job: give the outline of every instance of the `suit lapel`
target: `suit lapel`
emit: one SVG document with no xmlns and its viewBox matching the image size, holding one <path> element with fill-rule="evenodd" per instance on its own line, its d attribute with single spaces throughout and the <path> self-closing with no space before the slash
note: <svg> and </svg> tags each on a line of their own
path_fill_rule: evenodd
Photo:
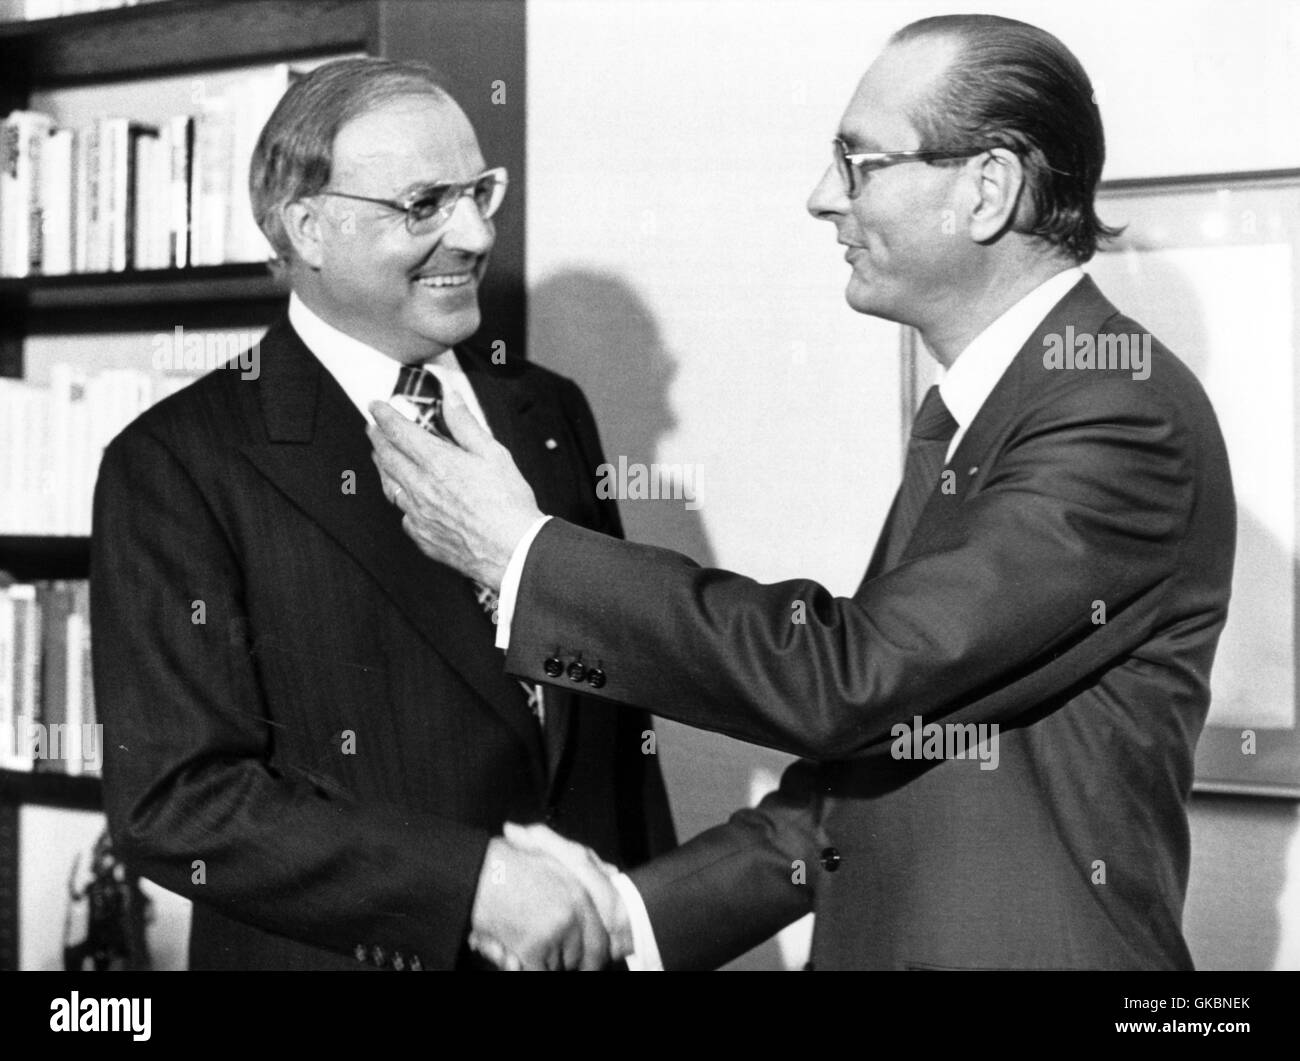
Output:
<svg viewBox="0 0 1300 1061">
<path fill-rule="evenodd" d="M 545 782 L 538 730 L 526 710 L 519 686 L 504 673 L 500 652 L 490 645 L 485 620 L 469 579 L 425 557 L 401 529 L 401 512 L 384 497 L 362 415 L 284 320 L 264 338 L 260 400 L 268 440 L 240 447 L 255 467 L 367 571 L 376 583 L 426 640 L 499 715 L 529 748 L 539 783 Z M 355 475 L 355 493 L 344 493 L 343 485 L 348 472 Z"/>
<path fill-rule="evenodd" d="M 559 511 L 569 485 L 561 471 L 570 455 L 548 449 L 548 439 L 553 447 L 566 436 L 562 425 L 548 423 L 551 414 L 547 406 L 537 401 L 532 389 L 525 382 L 525 374 L 505 365 L 494 364 L 488 356 L 473 347 L 460 347 L 456 352 L 495 438 L 508 449 L 516 465 L 533 490 L 539 509 L 548 514 Z M 544 690 L 546 717 L 544 740 L 549 779 L 554 782 L 571 730 L 570 694 L 551 685 Z"/>
<path fill-rule="evenodd" d="M 960 504 L 976 481 L 1017 414 L 1023 411 L 1027 396 L 1040 390 L 1048 381 L 1042 362 L 1045 335 L 1063 332 L 1067 324 L 1074 324 L 1076 332 L 1095 331 L 1117 312 L 1087 275 L 1056 304 L 1025 343 L 984 402 L 945 469 L 954 471 L 953 492 L 945 495 L 937 482 L 901 555 L 900 564 L 924 545 L 933 529 L 941 524 L 951 506 Z M 883 567 L 886 546 L 897 511 L 897 494 L 884 524 L 858 592 L 873 579 L 885 573 Z"/>
</svg>

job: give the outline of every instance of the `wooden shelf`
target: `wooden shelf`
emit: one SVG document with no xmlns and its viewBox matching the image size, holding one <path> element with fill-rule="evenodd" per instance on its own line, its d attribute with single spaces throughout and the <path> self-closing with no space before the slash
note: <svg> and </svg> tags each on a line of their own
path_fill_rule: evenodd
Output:
<svg viewBox="0 0 1300 1061">
<path fill-rule="evenodd" d="M 286 297 L 286 290 L 270 273 L 265 263 L 237 263 L 226 265 L 154 270 L 131 270 L 109 273 L 59 275 L 0 280 L 0 296 L 15 300 L 24 299 L 31 310 L 59 310 L 87 306 L 134 306 L 184 302 L 277 301 Z"/>
<path fill-rule="evenodd" d="M 0 769 L 0 804 L 35 804 L 85 810 L 103 810 L 102 779 L 91 776 L 19 771 Z"/>
<path fill-rule="evenodd" d="M 176 269 L 0 279 L 0 303 L 25 334 L 71 334 L 139 330 L 169 329 L 179 324 L 190 327 L 229 327 L 267 323 L 284 308 L 288 290 L 270 273 L 265 263 L 241 263 Z"/>
<path fill-rule="evenodd" d="M 28 581 L 50 579 L 79 579 L 88 577 L 90 558 L 90 538 L 83 536 L 24 536 L 0 535 L 0 570 L 18 581 Z"/>
<path fill-rule="evenodd" d="M 373 50 L 378 39 L 380 18 L 378 4 L 364 0 L 162 0 L 156 3 L 28 22 L 0 24 L 0 83 L 9 86 L 59 87 L 150 77 L 344 52 Z"/>
</svg>

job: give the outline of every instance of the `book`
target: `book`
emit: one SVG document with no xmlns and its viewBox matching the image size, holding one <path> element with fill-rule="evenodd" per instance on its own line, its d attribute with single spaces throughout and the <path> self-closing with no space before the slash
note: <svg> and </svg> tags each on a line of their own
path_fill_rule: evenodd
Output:
<svg viewBox="0 0 1300 1061">
<path fill-rule="evenodd" d="M 17 380 L 0 379 L 0 495 L 7 500 L 0 512 L 0 533 L 21 534 L 48 527 L 54 489 L 53 478 L 49 469 L 49 403 L 47 389 L 34 387 Z"/>
<path fill-rule="evenodd" d="M 74 580 L 67 584 L 69 610 L 66 619 L 66 718 L 69 735 L 73 742 L 65 760 L 66 772 L 74 775 L 92 772 L 103 746 L 94 733 L 93 686 L 89 665 L 90 650 L 89 583 L 85 580 Z"/>
<path fill-rule="evenodd" d="M 270 69 L 249 74 L 231 94 L 237 97 L 238 104 L 235 108 L 228 164 L 230 168 L 228 234 L 225 252 L 226 260 L 234 262 L 264 261 L 272 254 L 269 244 L 254 220 L 249 192 L 249 173 L 253 152 L 262 129 L 291 83 L 300 75 L 291 69 L 288 64 L 280 63 Z"/>
<path fill-rule="evenodd" d="M 51 128 L 44 145 L 40 173 L 41 254 L 40 272 L 47 275 L 62 275 L 73 271 L 73 255 L 75 212 L 74 181 L 75 135 L 73 130 Z"/>
<path fill-rule="evenodd" d="M 39 772 L 66 773 L 68 719 L 67 686 L 67 620 L 72 601 L 65 581 L 40 581 L 36 585 L 36 596 L 40 611 L 41 660 L 40 665 L 42 695 L 37 706 L 38 720 L 43 726 L 45 742 L 42 754 L 37 757 L 33 768 Z"/>
<path fill-rule="evenodd" d="M 11 763 L 18 755 L 20 736 L 16 728 L 17 719 L 15 709 L 16 698 L 15 657 L 14 602 L 8 591 L 9 586 L 0 587 L 0 768 L 11 768 Z"/>
<path fill-rule="evenodd" d="M 40 695 L 41 632 L 40 609 L 34 585 L 19 583 L 9 586 L 6 592 L 12 604 L 13 628 L 13 710 L 15 742 L 5 749 L 6 768 L 28 771 L 33 769 L 30 739 L 31 726 L 38 720 Z"/>
<path fill-rule="evenodd" d="M 159 135 L 157 128 L 132 121 L 127 123 L 127 131 L 123 154 L 125 169 L 122 191 L 122 226 L 120 236 L 120 248 L 115 244 L 114 269 L 148 267 L 137 264 L 142 257 L 147 261 L 150 252 L 148 224 L 150 209 L 159 205 L 149 196 Z"/>
<path fill-rule="evenodd" d="M 191 209 L 192 161 L 194 134 L 194 121 L 190 115 L 177 115 L 167 123 L 165 144 L 169 154 L 169 207 L 168 228 L 170 248 L 169 262 L 173 266 L 182 268 L 191 264 Z"/>
<path fill-rule="evenodd" d="M 190 262 L 194 265 L 210 265 L 226 262 L 226 240 L 230 214 L 231 168 L 230 158 L 233 145 L 233 117 L 229 102 L 225 97 L 205 97 L 199 114 L 194 117 L 194 140 L 191 167 L 191 235 Z"/>
<path fill-rule="evenodd" d="M 52 125 L 51 117 L 37 112 L 16 110 L 10 113 L 0 125 L 0 276 L 25 277 L 39 270 L 41 255 L 41 217 L 40 172 L 42 150 Z"/>
</svg>

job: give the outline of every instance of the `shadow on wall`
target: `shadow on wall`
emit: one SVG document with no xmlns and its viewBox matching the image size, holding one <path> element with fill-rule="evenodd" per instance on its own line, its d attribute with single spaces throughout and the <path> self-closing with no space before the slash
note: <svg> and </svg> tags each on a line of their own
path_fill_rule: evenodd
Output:
<svg viewBox="0 0 1300 1061">
<path fill-rule="evenodd" d="M 669 401 L 669 389 L 677 371 L 677 360 L 665 346 L 657 323 L 639 294 L 625 281 L 612 274 L 578 270 L 556 273 L 529 293 L 529 354 L 538 362 L 576 381 L 587 395 L 597 418 L 607 462 L 650 465 L 658 459 L 659 444 L 678 424 Z M 698 510 L 687 509 L 681 499 L 623 499 L 619 501 L 626 534 L 631 540 L 673 548 L 707 567 L 716 563 Z"/>
<path fill-rule="evenodd" d="M 580 384 L 595 413 L 607 462 L 650 465 L 658 460 L 661 443 L 678 424 L 668 394 L 678 370 L 677 356 L 666 347 L 657 319 L 633 285 L 617 275 L 591 270 L 574 269 L 554 273 L 529 291 L 529 348 L 531 358 Z M 679 836 L 683 841 L 724 820 L 730 813 L 751 803 L 751 779 L 758 768 L 778 773 L 788 758 L 723 737 L 660 719 L 656 721 L 663 766 Z M 629 540 L 666 547 L 688 556 L 704 566 L 715 566 L 716 558 L 698 509 L 687 508 L 682 499 L 621 499 L 619 508 Z M 780 969 L 784 965 L 778 945 L 770 940 L 732 964 L 731 968 Z"/>
</svg>

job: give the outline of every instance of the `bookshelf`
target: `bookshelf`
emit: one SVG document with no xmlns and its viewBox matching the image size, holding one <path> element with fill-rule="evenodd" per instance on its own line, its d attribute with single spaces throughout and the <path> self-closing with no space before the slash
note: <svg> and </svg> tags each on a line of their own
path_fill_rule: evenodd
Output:
<svg viewBox="0 0 1300 1061">
<path fill-rule="evenodd" d="M 523 356 L 526 336 L 524 289 L 526 61 L 525 0 L 158 0 L 154 3 L 36 21 L 0 23 L 0 116 L 55 98 L 157 80 L 159 94 L 180 92 L 178 84 L 236 69 L 361 53 L 430 63 L 468 114 L 490 165 L 505 165 L 512 174 L 507 208 L 497 215 L 494 258 L 479 296 L 485 324 L 479 338 L 505 341 L 512 356 Z M 286 292 L 262 262 L 166 269 L 0 279 L 0 376 L 24 377 L 24 348 L 28 337 L 90 336 L 191 328 L 263 327 L 281 313 Z M 0 769 L 0 969 L 17 968 L 19 920 L 19 811 L 26 804 L 86 811 L 103 809 L 98 778 Z M 84 536 L 0 536 L 0 571 L 19 581 L 87 578 L 91 542 Z M 173 103 L 177 113 L 186 109 L 183 95 Z"/>
<path fill-rule="evenodd" d="M 89 570 L 90 538 L 82 536 L 40 536 L 0 535 L 0 569 L 18 581 L 85 578 Z"/>
<path fill-rule="evenodd" d="M 481 296 L 485 338 L 504 340 L 509 351 L 524 351 L 526 333 L 523 283 L 526 186 L 524 179 L 526 82 L 524 0 L 160 0 L 150 4 L 30 22 L 0 23 L 0 114 L 28 106 L 34 94 L 157 78 L 192 77 L 238 67 L 356 53 L 423 61 L 434 66 L 471 119 L 490 164 L 506 165 L 512 174 L 508 205 L 497 218 L 497 243 Z M 239 326 L 268 324 L 282 305 L 283 293 L 262 264 L 0 280 L 0 376 L 22 377 L 26 335 L 228 324 L 237 310 Z M 504 102 L 494 89 L 505 86 Z"/>
<path fill-rule="evenodd" d="M 83 810 L 102 810 L 102 793 L 99 778 L 90 776 L 77 776 L 53 773 L 32 773 L 0 769 L 0 804 L 36 803 L 41 805 Z"/>
<path fill-rule="evenodd" d="M 260 262 L 173 269 L 22 278 L 0 278 L 0 306 L 10 306 L 12 315 L 6 315 L 16 339 L 31 334 L 90 334 L 111 331 L 166 330 L 178 325 L 188 328 L 217 328 L 229 325 L 232 320 L 268 323 L 282 307 L 287 292 Z M 22 375 L 19 371 L 0 375 Z"/>
</svg>

